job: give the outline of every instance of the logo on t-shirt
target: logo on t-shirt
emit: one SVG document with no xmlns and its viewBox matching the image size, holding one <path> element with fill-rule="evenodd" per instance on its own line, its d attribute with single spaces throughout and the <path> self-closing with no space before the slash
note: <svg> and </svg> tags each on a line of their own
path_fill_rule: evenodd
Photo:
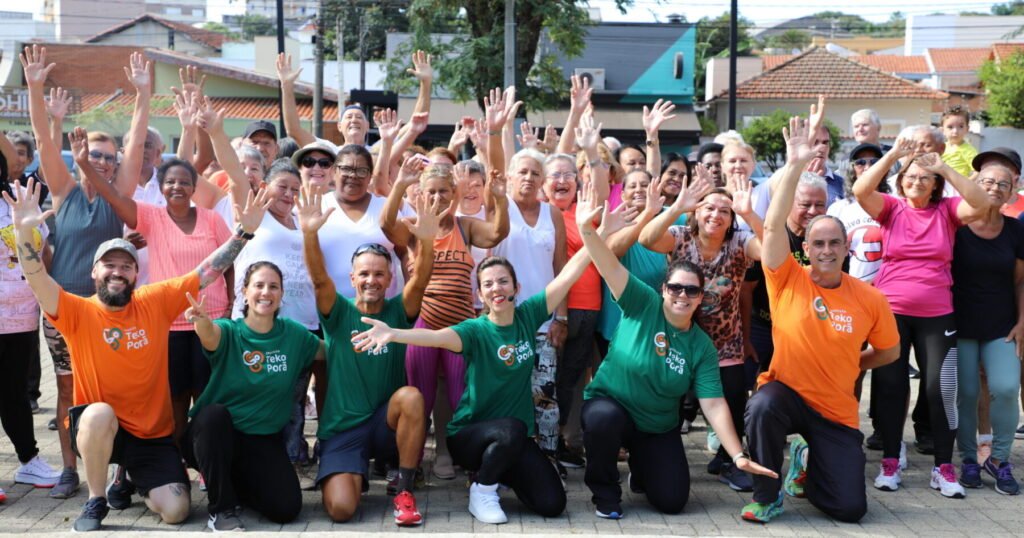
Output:
<svg viewBox="0 0 1024 538">
<path fill-rule="evenodd" d="M 244 351 L 242 357 L 243 361 L 253 373 L 258 373 L 262 371 L 265 358 L 264 354 L 258 351 L 248 352 L 250 351 Z"/>
<path fill-rule="evenodd" d="M 823 321 L 828 321 L 836 332 L 853 333 L 853 317 L 846 312 L 846 310 L 841 309 L 831 310 L 826 306 L 822 297 L 818 296 L 812 301 L 812 308 L 818 318 Z"/>
<path fill-rule="evenodd" d="M 124 336 L 122 331 L 118 328 L 111 328 L 103 330 L 103 340 L 111 346 L 112 350 L 117 351 L 120 347 L 120 341 Z"/>
<path fill-rule="evenodd" d="M 500 346 L 497 351 L 497 356 L 505 365 L 510 367 L 517 363 L 522 363 L 532 358 L 534 351 L 528 341 L 521 341 L 516 344 L 508 344 Z"/>
<path fill-rule="evenodd" d="M 657 332 L 654 337 L 654 341 L 655 353 L 659 356 L 664 357 L 667 352 L 667 341 L 666 336 L 664 332 Z"/>
<path fill-rule="evenodd" d="M 654 337 L 654 343 L 655 353 L 660 357 L 664 357 L 665 363 L 671 370 L 681 375 L 685 372 L 686 359 L 677 351 L 669 346 L 666 336 L 664 332 L 657 332 Z"/>
<path fill-rule="evenodd" d="M 260 351 L 251 351 L 245 350 L 242 355 L 242 359 L 245 365 L 254 373 L 259 373 L 264 371 L 269 373 L 287 372 L 287 356 L 278 350 L 266 352 Z"/>
<path fill-rule="evenodd" d="M 128 350 L 136 350 L 141 349 L 149 343 L 146 331 L 143 329 L 137 329 L 133 327 L 126 329 L 111 327 L 103 330 L 102 335 L 104 341 L 109 344 L 112 350 L 117 351 L 123 347 Z"/>
</svg>

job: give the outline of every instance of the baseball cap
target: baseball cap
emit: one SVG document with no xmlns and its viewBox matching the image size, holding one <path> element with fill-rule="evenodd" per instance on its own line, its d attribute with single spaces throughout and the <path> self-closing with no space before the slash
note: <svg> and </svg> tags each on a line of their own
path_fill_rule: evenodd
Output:
<svg viewBox="0 0 1024 538">
<path fill-rule="evenodd" d="M 971 163 L 974 170 L 979 171 L 985 160 L 992 158 L 997 158 L 1007 162 L 1011 167 L 1015 169 L 1016 173 L 1020 174 L 1022 166 L 1021 157 L 1015 150 L 1004 147 L 999 147 L 983 152 L 975 156 Z"/>
<path fill-rule="evenodd" d="M 851 159 L 856 155 L 862 151 L 869 150 L 875 153 L 879 157 L 884 156 L 884 152 L 878 145 L 869 143 L 861 143 L 854 148 L 849 154 Z"/>
<path fill-rule="evenodd" d="M 120 238 L 115 238 L 104 242 L 98 247 L 93 260 L 94 266 L 106 253 L 116 250 L 120 250 L 124 251 L 130 255 L 138 266 L 139 263 L 137 250 L 131 243 L 124 239 Z"/>
<path fill-rule="evenodd" d="M 337 146 L 327 140 L 317 139 L 315 141 L 303 147 L 294 153 L 291 160 L 295 167 L 299 168 L 302 160 L 305 156 L 314 151 L 319 151 L 328 154 L 332 158 L 336 157 L 338 150 Z"/>
<path fill-rule="evenodd" d="M 276 141 L 278 137 L 276 128 L 274 124 L 265 120 L 258 120 L 252 122 L 246 127 L 243 138 L 249 139 L 252 134 L 261 131 L 267 131 Z"/>
</svg>

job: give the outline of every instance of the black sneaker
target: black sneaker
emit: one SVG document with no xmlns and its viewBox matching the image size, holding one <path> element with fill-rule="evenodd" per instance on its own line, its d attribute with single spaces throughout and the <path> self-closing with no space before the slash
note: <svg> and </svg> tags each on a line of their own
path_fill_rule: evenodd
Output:
<svg viewBox="0 0 1024 538">
<path fill-rule="evenodd" d="M 80 486 L 80 481 L 79 476 L 75 469 L 64 467 L 57 484 L 49 491 L 49 498 L 65 499 L 73 497 L 76 493 Z"/>
<path fill-rule="evenodd" d="M 585 467 L 585 459 L 582 454 L 569 449 L 562 438 L 560 438 L 556 452 L 556 458 L 564 467 L 576 469 Z"/>
<path fill-rule="evenodd" d="M 719 475 L 722 471 L 723 465 L 728 462 L 722 458 L 717 452 L 714 457 L 709 462 L 707 466 L 707 473 L 715 475 Z"/>
<path fill-rule="evenodd" d="M 879 451 L 883 449 L 883 442 L 880 434 L 876 429 L 866 440 L 865 444 L 867 449 Z"/>
<path fill-rule="evenodd" d="M 39 405 L 37 400 L 36 399 L 32 399 L 29 401 L 31 413 L 34 414 L 38 414 L 42 412 L 42 408 Z"/>
<path fill-rule="evenodd" d="M 627 477 L 627 484 L 631 492 L 635 494 L 645 494 L 646 492 L 643 486 L 639 482 L 639 481 L 634 479 L 634 476 L 632 472 L 630 472 Z"/>
<path fill-rule="evenodd" d="M 110 508 L 117 510 L 123 510 L 129 508 L 132 503 L 131 495 L 135 493 L 136 489 L 133 483 L 128 479 L 124 466 L 118 465 L 114 475 L 114 479 L 108 487 L 106 492 L 107 496 L 107 502 Z"/>
<path fill-rule="evenodd" d="M 560 477 L 563 482 L 566 480 L 568 475 L 566 467 L 557 459 L 552 459 L 553 462 Z"/>
<path fill-rule="evenodd" d="M 718 480 L 730 487 L 733 491 L 748 492 L 753 491 L 753 484 L 751 476 L 730 462 L 723 465 Z"/>
<path fill-rule="evenodd" d="M 915 447 L 918 453 L 926 455 L 934 454 L 935 448 L 933 439 L 931 435 L 920 434 L 915 441 Z"/>
<path fill-rule="evenodd" d="M 372 476 L 379 478 L 384 478 L 388 476 L 388 467 L 385 460 L 382 458 L 375 458 L 372 470 Z"/>
<path fill-rule="evenodd" d="M 100 529 L 102 520 L 105 518 L 109 511 L 107 500 L 102 497 L 93 497 L 86 502 L 79 517 L 74 521 L 73 528 L 73 532 L 86 532 L 95 531 Z"/>
<path fill-rule="evenodd" d="M 58 427 L 56 418 L 52 418 L 48 423 L 47 426 L 48 430 L 53 431 L 57 431 Z"/>
<path fill-rule="evenodd" d="M 224 532 L 241 532 L 246 530 L 239 516 L 237 509 L 230 509 L 219 513 L 211 514 L 208 521 L 207 527 L 215 533 Z"/>
</svg>

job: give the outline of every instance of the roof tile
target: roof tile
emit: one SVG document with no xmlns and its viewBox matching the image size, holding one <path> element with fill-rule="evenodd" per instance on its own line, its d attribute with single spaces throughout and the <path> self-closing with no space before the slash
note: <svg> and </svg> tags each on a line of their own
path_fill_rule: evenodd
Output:
<svg viewBox="0 0 1024 538">
<path fill-rule="evenodd" d="M 929 55 L 937 73 L 964 72 L 976 72 L 990 56 L 992 52 L 992 47 L 984 48 L 927 48 L 924 54 Z"/>
<path fill-rule="evenodd" d="M 219 51 L 226 38 L 224 34 L 191 26 L 187 24 L 162 18 L 147 13 L 112 27 L 86 39 L 85 42 L 97 42 L 108 36 L 118 33 L 139 23 L 147 21 L 152 21 L 165 27 L 187 35 L 193 40 L 206 45 Z"/>
<path fill-rule="evenodd" d="M 278 101 L 274 98 L 209 97 L 214 109 L 224 109 L 227 118 L 273 120 L 278 120 Z M 92 93 L 82 95 L 80 99 L 82 112 L 107 103 L 114 103 L 119 106 L 133 106 L 135 96 Z M 154 97 L 151 103 L 151 116 L 162 117 L 177 117 L 171 96 L 159 95 Z M 299 99 L 297 103 L 299 117 L 304 120 L 311 120 L 313 110 L 312 101 Z M 338 117 L 338 108 L 336 103 L 324 101 L 323 117 L 328 121 Z"/>
<path fill-rule="evenodd" d="M 999 61 L 1005 60 L 1014 54 L 1014 53 L 1024 49 L 1024 43 L 1017 42 L 1019 43 L 995 43 L 992 47 L 992 53 L 989 58 Z"/>
<path fill-rule="evenodd" d="M 930 70 L 924 55 L 913 56 L 891 55 L 887 54 L 885 55 L 866 55 L 852 56 L 851 59 L 872 67 L 874 67 L 884 72 L 894 74 L 929 74 Z"/>
</svg>

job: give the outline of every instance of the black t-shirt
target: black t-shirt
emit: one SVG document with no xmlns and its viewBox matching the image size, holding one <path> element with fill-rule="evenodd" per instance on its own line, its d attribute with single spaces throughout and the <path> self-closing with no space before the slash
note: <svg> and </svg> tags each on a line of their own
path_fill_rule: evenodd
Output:
<svg viewBox="0 0 1024 538">
<path fill-rule="evenodd" d="M 979 238 L 968 226 L 961 226 L 956 232 L 952 265 L 953 281 L 953 295 L 958 337 L 985 340 L 1006 337 L 1017 321 L 1017 309 L 1014 277 L 1016 260 L 1024 260 L 1024 223 L 1017 219 L 1005 218 L 1003 228 L 997 237 L 990 239 Z"/>
<path fill-rule="evenodd" d="M 744 280 L 748 282 L 757 282 L 753 291 L 751 317 L 752 321 L 757 321 L 770 326 L 771 322 L 769 303 L 765 277 L 761 263 L 757 261 L 747 270 Z M 809 259 L 803 249 L 804 238 L 791 231 L 787 224 L 786 228 L 791 253 L 795 260 L 802 266 L 809 266 Z"/>
</svg>

